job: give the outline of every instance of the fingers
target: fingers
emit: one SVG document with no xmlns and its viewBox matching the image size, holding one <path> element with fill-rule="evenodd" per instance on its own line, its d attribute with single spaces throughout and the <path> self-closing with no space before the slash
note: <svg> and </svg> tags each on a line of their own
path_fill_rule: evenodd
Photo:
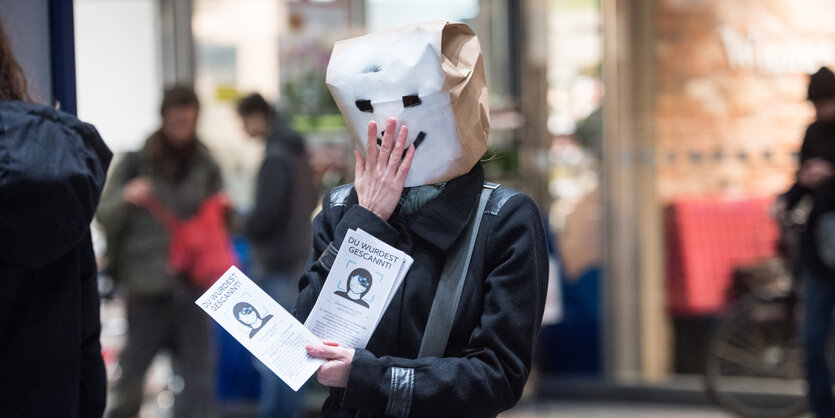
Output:
<svg viewBox="0 0 835 418">
<path fill-rule="evenodd" d="M 377 126 L 376 122 L 372 120 L 368 125 L 367 135 L 366 150 L 366 155 L 368 166 L 373 167 L 377 165 L 378 154 L 379 152 L 377 146 Z"/>
<path fill-rule="evenodd" d="M 394 148 L 389 157 L 389 163 L 388 167 L 392 172 L 396 171 L 401 159 L 404 155 L 403 152 L 408 134 L 408 129 L 404 124 L 400 130 Z"/>
<path fill-rule="evenodd" d="M 312 356 L 327 359 L 319 368 L 317 375 L 318 381 L 325 386 L 338 387 L 344 387 L 346 386 L 355 350 L 350 348 L 336 347 L 337 343 L 330 341 L 323 341 L 320 343 L 312 343 L 307 345 L 307 351 Z"/>
<path fill-rule="evenodd" d="M 400 163 L 396 174 L 396 178 L 399 184 L 403 184 L 410 170 L 412 164 L 415 151 L 414 145 L 410 145 L 403 159 Z"/>
<path fill-rule="evenodd" d="M 323 340 L 322 343 L 323 344 L 327 346 L 336 347 L 340 346 L 339 345 L 339 343 L 334 341 L 327 340 Z"/>
<path fill-rule="evenodd" d="M 368 167 L 373 167 L 382 172 L 386 170 L 393 174 L 398 171 L 406 157 L 404 151 L 408 137 L 408 128 L 404 125 L 400 127 L 396 140 L 393 138 L 397 123 L 395 118 L 388 118 L 381 142 L 377 148 L 377 134 L 376 123 L 373 121 L 369 122 L 368 134 L 366 146 L 366 155 L 367 161 L 363 160 L 364 166 L 362 170 L 356 169 L 356 173 L 364 174 Z M 360 165 L 360 158 L 357 158 L 357 168 Z"/>
<path fill-rule="evenodd" d="M 365 175 L 365 170 L 366 164 L 364 159 L 359 151 L 354 150 L 355 160 L 355 177 L 361 177 Z"/>
<path fill-rule="evenodd" d="M 384 220 L 388 220 L 401 196 L 405 181 L 413 160 L 414 152 L 414 146 L 406 147 L 408 136 L 408 130 L 407 126 L 401 126 L 395 139 L 395 131 L 397 127 L 397 121 L 393 118 L 388 118 L 386 122 L 386 127 L 378 148 L 377 136 L 377 125 L 373 122 L 369 122 L 365 157 L 355 152 L 356 164 L 354 187 L 357 192 L 359 204 Z"/>
<path fill-rule="evenodd" d="M 314 357 L 326 359 L 334 359 L 339 357 L 341 353 L 342 348 L 323 344 L 319 343 L 311 343 L 306 346 L 306 349 L 309 354 Z"/>
<path fill-rule="evenodd" d="M 384 170 L 389 163 L 389 158 L 392 152 L 394 145 L 394 134 L 396 127 L 396 120 L 390 117 L 387 121 L 377 162 L 377 169 Z"/>
</svg>

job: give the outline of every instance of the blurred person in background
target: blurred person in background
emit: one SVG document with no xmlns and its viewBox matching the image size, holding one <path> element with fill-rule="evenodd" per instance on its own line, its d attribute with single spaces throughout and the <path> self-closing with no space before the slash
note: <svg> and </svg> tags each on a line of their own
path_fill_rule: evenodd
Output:
<svg viewBox="0 0 835 418">
<path fill-rule="evenodd" d="M 805 311 L 802 327 L 802 336 L 806 359 L 806 375 L 810 407 L 817 417 L 835 417 L 835 405 L 833 401 L 832 382 L 826 354 L 831 347 L 827 347 L 829 331 L 835 300 L 835 269 L 825 261 L 820 252 L 820 245 L 816 238 L 816 233 L 822 217 L 831 212 L 835 212 L 835 184 L 832 180 L 835 163 L 835 74 L 824 66 L 809 78 L 808 99 L 814 104 L 817 119 L 807 128 L 800 151 L 800 164 L 795 184 L 777 202 L 777 214 L 783 217 L 786 211 L 793 208 L 806 196 L 811 196 L 812 208 L 806 221 L 806 227 L 800 239 L 799 268 L 804 289 L 803 300 Z"/>
<path fill-rule="evenodd" d="M 110 272 L 125 294 L 128 326 L 127 342 L 120 356 L 107 413 L 107 417 L 131 417 L 137 415 L 142 404 L 144 377 L 153 359 L 161 349 L 170 349 L 174 373 L 182 378 L 182 391 L 175 396 L 174 417 L 207 417 L 211 407 L 213 380 L 209 328 L 206 315 L 194 304 L 201 291 L 182 274 L 171 271 L 167 266 L 171 235 L 162 222 L 146 208 L 155 202 L 171 210 L 179 219 L 186 219 L 194 215 L 205 201 L 222 188 L 220 168 L 207 149 L 196 137 L 196 125 L 199 112 L 198 98 L 191 88 L 177 85 L 165 91 L 161 107 L 162 125 L 145 143 L 141 150 L 126 155 L 115 167 L 105 188 L 97 217 L 108 236 Z"/>
<path fill-rule="evenodd" d="M 298 293 L 297 282 L 303 271 L 305 262 L 312 244 L 311 217 L 318 196 L 312 178 L 312 172 L 303 140 L 299 134 L 292 130 L 267 101 L 259 93 L 253 93 L 238 101 L 237 110 L 247 135 L 266 144 L 264 159 L 259 171 L 255 186 L 254 205 L 244 224 L 244 234 L 253 249 L 253 277 L 257 284 L 291 313 Z M 259 402 L 259 415 L 264 418 L 291 417 L 301 417 L 304 413 L 303 389 L 296 393 L 258 360 L 253 359 L 261 376 L 261 392 Z"/>
<path fill-rule="evenodd" d="M 101 417 L 105 405 L 106 381 L 100 343 L 99 297 L 97 291 L 97 269 L 91 240 L 90 227 L 112 155 L 93 126 L 82 122 L 70 115 L 32 102 L 28 93 L 26 79 L 12 52 L 10 44 L 0 22 L 0 276 L 3 286 L 0 302 L 0 415 L 12 417 Z"/>
</svg>

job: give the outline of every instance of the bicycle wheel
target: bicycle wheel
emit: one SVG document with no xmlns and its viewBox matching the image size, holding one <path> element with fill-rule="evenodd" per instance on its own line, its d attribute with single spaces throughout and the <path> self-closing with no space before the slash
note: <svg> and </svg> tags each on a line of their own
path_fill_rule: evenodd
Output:
<svg viewBox="0 0 835 418">
<path fill-rule="evenodd" d="M 784 418 L 797 416 L 806 410 L 805 386 L 801 348 L 798 343 L 794 304 L 790 297 L 781 297 L 765 301 L 752 293 L 741 299 L 721 323 L 710 342 L 706 363 L 706 385 L 709 393 L 715 401 L 728 410 L 744 417 L 759 418 Z"/>
</svg>

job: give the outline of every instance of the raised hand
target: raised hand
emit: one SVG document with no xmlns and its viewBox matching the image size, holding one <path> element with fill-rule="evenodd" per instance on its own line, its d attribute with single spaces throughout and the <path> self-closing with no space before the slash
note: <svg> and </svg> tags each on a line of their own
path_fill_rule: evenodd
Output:
<svg viewBox="0 0 835 418">
<path fill-rule="evenodd" d="M 354 187 L 358 196 L 359 204 L 372 212 L 383 220 L 388 220 L 393 212 L 398 202 L 414 156 L 414 146 L 410 145 L 405 154 L 403 153 L 408 133 L 406 126 L 402 126 L 395 142 L 394 135 L 397 121 L 393 118 L 388 118 L 380 149 L 377 148 L 377 124 L 373 121 L 369 122 L 365 158 L 358 151 L 354 151 L 356 162 Z"/>
</svg>

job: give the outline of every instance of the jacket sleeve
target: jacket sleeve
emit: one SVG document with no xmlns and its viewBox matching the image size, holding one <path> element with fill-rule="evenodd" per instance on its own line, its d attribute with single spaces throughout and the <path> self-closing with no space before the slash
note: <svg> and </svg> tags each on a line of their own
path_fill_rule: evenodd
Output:
<svg viewBox="0 0 835 418">
<path fill-rule="evenodd" d="M 538 209 L 530 198 L 521 194 L 510 199 L 503 207 L 487 235 L 479 234 L 486 243 L 483 311 L 481 315 L 481 326 L 473 332 L 462 357 L 408 359 L 393 357 L 378 357 L 366 350 L 356 350 L 342 400 L 342 407 L 362 410 L 375 415 L 404 416 L 494 416 L 516 404 L 532 368 L 533 353 L 544 307 L 548 276 L 548 253 Z"/>
<path fill-rule="evenodd" d="M 124 186 L 136 173 L 131 173 L 131 171 L 135 171 L 136 167 L 129 167 L 139 163 L 127 161 L 130 158 L 138 158 L 136 155 L 123 157 L 112 169 L 105 185 L 100 204 L 96 213 L 96 219 L 110 236 L 116 233 L 123 228 L 130 211 L 133 210 L 133 206 L 124 201 L 122 197 L 122 190 Z"/>
<path fill-rule="evenodd" d="M 254 242 L 261 242 L 273 236 L 275 231 L 279 229 L 283 222 L 289 221 L 289 207 L 288 200 L 292 197 L 291 180 L 287 172 L 287 167 L 280 159 L 267 157 L 259 171 L 253 210 L 247 222 L 245 231 L 248 238 Z"/>
<path fill-rule="evenodd" d="M 779 196 L 779 198 L 786 202 L 786 209 L 791 209 L 795 207 L 806 194 L 811 190 L 803 186 L 799 183 L 795 182 L 790 188 L 789 190 Z"/>
<path fill-rule="evenodd" d="M 779 196 L 779 199 L 783 200 L 786 204 L 787 209 L 791 209 L 807 194 L 812 191 L 807 187 L 802 185 L 796 180 L 789 189 L 789 190 Z M 807 130 L 804 136 L 799 154 L 799 159 L 798 164 L 801 165 L 806 161 L 817 156 L 812 154 L 812 148 L 810 145 L 810 139 L 813 134 L 809 132 L 815 129 L 811 125 Z"/>
<path fill-rule="evenodd" d="M 47 264 L 70 249 L 89 233 L 89 225 L 96 209 L 112 154 L 92 125 L 82 123 L 73 117 L 44 107 L 15 119 L 4 114 L 3 125 L 0 129 L 0 237 L 0 263 L 11 263 L 37 267 Z"/>
</svg>

